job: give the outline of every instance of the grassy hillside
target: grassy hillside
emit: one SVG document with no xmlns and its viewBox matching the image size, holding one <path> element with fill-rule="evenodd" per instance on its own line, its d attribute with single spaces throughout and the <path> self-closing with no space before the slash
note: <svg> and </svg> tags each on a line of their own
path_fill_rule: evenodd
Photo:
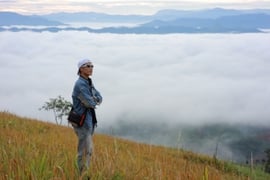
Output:
<svg viewBox="0 0 270 180">
<path fill-rule="evenodd" d="M 215 160 L 209 157 L 195 154 L 194 153 L 165 147 L 136 143 L 126 140 L 95 133 L 94 140 L 94 150 L 91 167 L 88 173 L 91 174 L 92 179 L 113 179 L 117 180 L 126 179 L 181 179 L 185 180 L 189 179 L 196 180 L 231 180 L 235 179 L 240 180 L 249 179 L 250 173 L 248 168 L 240 167 L 220 161 Z M 76 170 L 76 146 L 77 140 L 72 128 L 59 126 L 49 123 L 47 123 L 36 120 L 19 117 L 15 115 L 0 111 L 0 179 L 83 179 L 83 177 L 79 177 Z M 251 178 L 254 179 L 269 179 L 270 177 L 261 172 L 254 171 Z"/>
</svg>

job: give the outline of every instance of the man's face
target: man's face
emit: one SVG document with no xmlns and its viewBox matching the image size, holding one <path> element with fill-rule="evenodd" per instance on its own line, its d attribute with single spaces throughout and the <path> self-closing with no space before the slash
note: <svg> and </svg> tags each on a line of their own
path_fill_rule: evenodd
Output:
<svg viewBox="0 0 270 180">
<path fill-rule="evenodd" d="M 88 77 L 92 75 L 93 71 L 93 67 L 94 67 L 92 63 L 87 63 L 83 65 L 82 65 L 80 69 L 81 75 L 86 76 Z"/>
</svg>

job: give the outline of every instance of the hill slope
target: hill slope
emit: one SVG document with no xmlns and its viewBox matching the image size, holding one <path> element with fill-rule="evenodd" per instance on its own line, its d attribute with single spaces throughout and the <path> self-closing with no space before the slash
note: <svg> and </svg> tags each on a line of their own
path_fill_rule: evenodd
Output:
<svg viewBox="0 0 270 180">
<path fill-rule="evenodd" d="M 89 171 L 93 179 L 215 179 L 247 179 L 247 174 L 240 173 L 236 167 L 225 162 L 214 160 L 206 156 L 197 155 L 193 153 L 175 149 L 136 143 L 130 141 L 99 134 L 94 135 L 95 150 L 92 160 L 92 165 Z M 24 118 L 5 112 L 0 112 L 0 140 L 1 144 L 0 149 L 0 179 L 78 179 L 78 175 L 76 169 L 76 146 L 77 140 L 72 128 L 60 126 L 35 120 Z M 260 176 L 256 175 L 256 179 L 270 178 L 264 174 Z"/>
</svg>

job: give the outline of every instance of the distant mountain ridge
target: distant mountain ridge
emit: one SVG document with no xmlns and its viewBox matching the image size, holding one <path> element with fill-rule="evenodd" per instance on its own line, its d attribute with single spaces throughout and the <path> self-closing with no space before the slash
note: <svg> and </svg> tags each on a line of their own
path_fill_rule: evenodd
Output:
<svg viewBox="0 0 270 180">
<path fill-rule="evenodd" d="M 155 20 L 162 20 L 167 21 L 182 18 L 197 18 L 212 19 L 219 18 L 224 16 L 228 16 L 248 14 L 266 14 L 270 15 L 270 9 L 260 9 L 240 10 L 228 9 L 216 8 L 211 9 L 193 10 L 181 10 L 167 9 L 161 10 L 156 13 L 152 15 L 114 15 L 103 13 L 88 12 L 68 13 L 55 13 L 41 16 L 47 19 L 54 20 L 67 23 L 72 22 L 147 22 Z"/>
<path fill-rule="evenodd" d="M 88 12 L 79 12 L 77 13 L 56 13 L 45 15 L 42 16 L 42 17 L 50 20 L 54 20 L 67 23 L 76 22 L 145 22 L 151 20 L 152 20 L 152 16 L 138 15 L 112 15 L 104 13 Z"/>
<path fill-rule="evenodd" d="M 55 26 L 64 25 L 63 23 L 56 21 L 48 20 L 45 18 L 39 16 L 33 15 L 29 16 L 21 15 L 16 13 L 10 12 L 0 12 L 0 26 L 20 25 L 38 26 L 40 25 L 45 26 Z"/>
<path fill-rule="evenodd" d="M 169 21 L 165 21 L 157 20 L 146 23 L 140 26 L 150 29 L 154 29 L 158 32 L 178 32 L 182 30 L 186 32 L 193 33 L 207 33 L 211 32 L 215 33 L 222 32 L 234 32 L 238 33 L 251 32 L 261 32 L 260 29 L 265 29 L 270 28 L 270 15 L 264 14 L 244 14 L 242 15 L 223 16 L 215 19 L 203 18 L 182 18 L 176 19 Z"/>
<path fill-rule="evenodd" d="M 263 32 L 262 29 L 270 29 L 270 10 L 264 9 L 238 10 L 223 9 L 219 8 L 213 8 L 215 9 L 198 10 L 194 11 L 172 10 L 162 10 L 153 15 L 146 16 L 144 15 L 111 15 L 103 13 L 86 12 L 78 13 L 58 13 L 39 16 L 25 16 L 14 13 L 0 12 L 0 26 L 22 25 L 31 26 L 43 25 L 46 26 L 56 26 L 54 27 L 43 27 L 45 28 L 27 27 L 22 28 L 16 27 L 0 27 L 0 31 L 13 31 L 11 32 L 26 31 L 40 32 L 47 31 L 51 32 L 68 31 L 85 31 L 93 33 L 112 33 L 125 34 L 129 33 L 142 34 L 157 34 L 180 33 L 252 33 Z M 132 23 L 139 23 L 140 25 L 133 27 L 109 27 L 97 29 L 94 29 L 90 27 L 81 27 L 77 28 L 66 25 L 70 22 L 93 22 L 97 23 L 102 22 L 115 23 L 119 22 Z M 57 27 L 60 25 L 65 25 L 68 27 Z"/>
<path fill-rule="evenodd" d="M 214 19 L 219 18 L 225 16 L 230 16 L 248 14 L 266 14 L 270 15 L 270 9 L 254 9 L 244 10 L 228 9 L 218 8 L 214 8 L 212 9 L 192 10 L 187 11 L 181 10 L 174 10 L 170 9 L 166 10 L 161 10 L 159 11 L 154 15 L 156 19 L 165 20 L 172 20 L 178 18 L 195 18 Z"/>
</svg>

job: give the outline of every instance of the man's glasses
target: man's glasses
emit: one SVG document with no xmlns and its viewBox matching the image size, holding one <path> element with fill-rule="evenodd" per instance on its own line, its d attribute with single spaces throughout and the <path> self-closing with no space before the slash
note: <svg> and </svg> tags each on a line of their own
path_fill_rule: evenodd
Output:
<svg viewBox="0 0 270 180">
<path fill-rule="evenodd" d="M 94 66 L 95 65 L 90 65 L 87 64 L 82 66 L 83 67 L 93 68 Z"/>
</svg>

